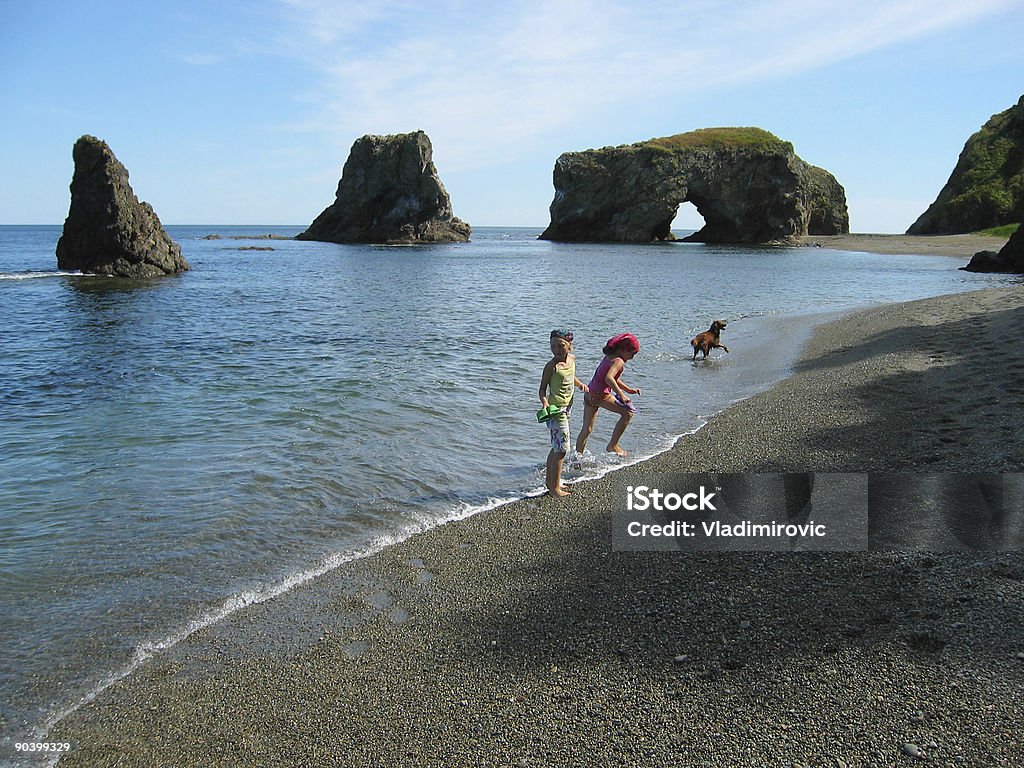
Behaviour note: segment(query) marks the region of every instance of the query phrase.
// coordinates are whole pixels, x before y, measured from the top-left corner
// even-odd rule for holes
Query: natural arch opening
[[[670,227],[672,233],[679,239],[683,239],[701,230],[706,224],[705,220],[694,204],[688,201],[685,201],[679,205],[676,215],[672,221]]]

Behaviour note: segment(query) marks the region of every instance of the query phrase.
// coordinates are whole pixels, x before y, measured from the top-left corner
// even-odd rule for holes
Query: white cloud
[[[1014,0],[988,0],[975,3],[937,2],[930,0],[903,0],[899,2],[819,3],[802,0],[788,0],[784,2],[760,4],[753,16],[753,28],[761,42],[752,39],[752,56],[745,57],[743,64],[732,76],[738,80],[783,76],[805,71],[855,57],[979,19],[1015,4]]]
[[[301,26],[314,44],[322,45],[343,44],[362,35],[369,26],[392,17],[412,14],[422,10],[423,6],[406,0],[375,0],[371,2],[338,2],[331,0],[282,0],[289,16],[297,16]],[[300,48],[306,45],[300,41]]]
[[[612,108],[648,107],[725,85],[760,81],[803,72],[989,15],[1013,4],[1012,0],[980,0],[966,5],[959,0],[868,0],[856,4],[810,0],[754,0],[727,4],[708,1],[626,3],[607,0],[525,1],[489,5],[451,0],[424,5],[394,0],[366,4],[305,0],[284,0],[292,24],[284,47],[319,73],[318,91],[304,95],[314,117],[295,127],[338,135],[343,142],[367,132],[386,133],[421,128],[451,147],[450,162],[466,167],[579,122],[588,122]]]

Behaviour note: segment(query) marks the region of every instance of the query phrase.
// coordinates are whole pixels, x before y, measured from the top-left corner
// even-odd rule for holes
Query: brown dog
[[[703,359],[706,359],[709,353],[712,349],[719,348],[723,349],[728,353],[729,351],[727,347],[720,343],[720,333],[727,325],[726,321],[720,320],[714,320],[707,331],[700,333],[692,339],[691,344],[693,347],[693,358],[695,361],[698,351],[703,352]]]

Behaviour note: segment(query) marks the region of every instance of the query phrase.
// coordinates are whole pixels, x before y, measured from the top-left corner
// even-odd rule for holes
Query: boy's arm
[[[581,391],[585,393],[589,391],[589,387],[583,383],[579,378],[574,375],[574,385]],[[575,370],[576,359],[574,355],[570,357],[571,359]]]

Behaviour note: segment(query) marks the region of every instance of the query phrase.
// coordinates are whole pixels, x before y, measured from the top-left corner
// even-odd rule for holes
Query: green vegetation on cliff
[[[714,150],[737,149],[749,149],[763,151],[793,151],[792,144],[780,139],[768,131],[754,127],[721,127],[700,129],[672,136],[652,139],[641,143],[636,146],[672,151],[682,151],[705,148]]]
[[[949,200],[952,207],[987,205],[992,207],[998,216],[1004,217],[1011,213],[1024,185],[1021,163],[1022,148],[1019,143],[995,132],[996,126],[989,125],[966,145],[963,158],[968,167],[964,174],[964,189]]]
[[[949,234],[971,232],[1018,222],[1024,219],[1024,95],[1015,106],[994,116],[976,133],[969,138],[949,179],[932,205],[908,230],[908,234]]]
[[[978,231],[974,234],[998,237],[1004,237],[1008,238],[1017,230],[1020,225],[1018,224],[1009,224]]]

